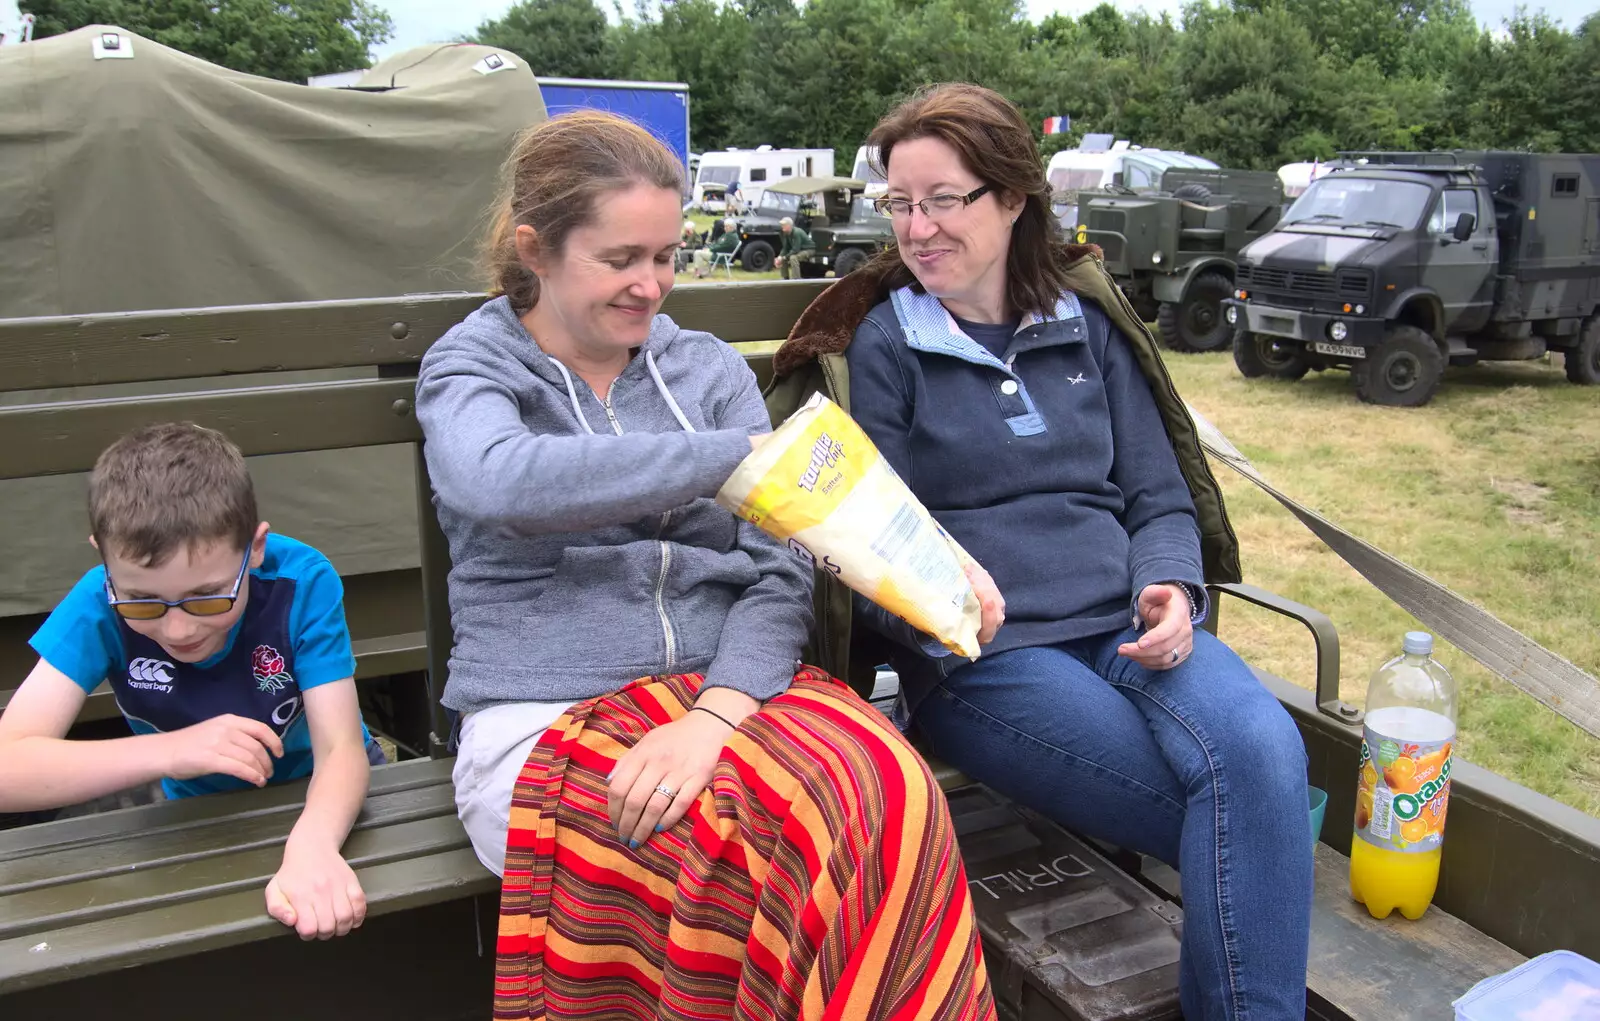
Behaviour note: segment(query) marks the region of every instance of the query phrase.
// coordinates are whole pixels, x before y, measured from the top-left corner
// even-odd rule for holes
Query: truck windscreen
[[[1416,226],[1427,208],[1431,190],[1423,184],[1404,181],[1334,175],[1314,181],[1287,211],[1280,226],[1287,226],[1299,223],[1320,223],[1334,225],[1385,225],[1408,230]]]

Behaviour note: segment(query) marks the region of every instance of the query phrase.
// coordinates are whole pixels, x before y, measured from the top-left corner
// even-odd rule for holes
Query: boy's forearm
[[[316,762],[303,810],[289,837],[285,853],[302,844],[322,844],[337,852],[346,839],[365,800],[370,776],[370,765],[364,745],[358,741],[339,745],[322,761]]]
[[[45,810],[79,803],[165,777],[167,769],[164,735],[143,735],[109,740],[72,740],[34,736],[18,738],[0,744],[0,811],[19,812]]]

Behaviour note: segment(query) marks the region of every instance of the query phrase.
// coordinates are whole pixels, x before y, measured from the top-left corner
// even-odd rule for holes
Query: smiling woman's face
[[[674,283],[674,255],[681,241],[682,217],[680,197],[674,190],[641,184],[607,194],[598,201],[592,222],[569,233],[559,258],[537,259],[533,269],[540,281],[539,307],[555,317],[560,328],[579,345],[590,350],[639,347],[647,338],[651,322]]]
[[[997,193],[992,191],[972,202],[932,219],[919,209],[892,220],[902,260],[931,295],[968,304],[979,303],[987,293],[1003,293],[1007,255],[1016,209],[1003,206]],[[938,137],[918,137],[894,146],[887,171],[887,197],[917,201],[936,195],[967,195],[985,182],[963,163],[957,150]]]

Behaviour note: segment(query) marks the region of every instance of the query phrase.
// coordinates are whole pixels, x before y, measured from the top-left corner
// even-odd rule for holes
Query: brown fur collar
[[[856,329],[873,307],[890,297],[886,279],[899,260],[892,249],[825,289],[800,315],[786,340],[774,355],[773,364],[775,376],[782,377],[790,374],[808,362],[823,355],[841,353],[847,348]],[[1069,260],[1100,254],[1099,246],[1068,244],[1067,249]]]

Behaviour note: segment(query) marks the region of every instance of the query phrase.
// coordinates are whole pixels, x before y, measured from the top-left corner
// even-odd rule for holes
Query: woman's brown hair
[[[681,193],[684,169],[669,149],[642,126],[616,115],[583,110],[550,119],[522,132],[502,169],[500,194],[493,209],[493,221],[483,246],[483,260],[490,295],[506,294],[519,316],[535,306],[539,297],[539,279],[520,262],[515,243],[516,227],[526,225],[535,229],[541,252],[558,257],[572,231],[593,221],[600,197],[641,183]]]
[[[978,85],[956,83],[925,86],[892,110],[875,127],[866,143],[877,148],[875,159],[879,172],[886,174],[896,145],[919,138],[937,138],[954,148],[966,168],[995,190],[995,200],[1022,198],[1023,206],[1014,225],[1007,260],[1007,299],[1013,313],[1049,315],[1066,286],[1066,266],[1072,257],[1050,204],[1050,186],[1033,135],[1018,108],[1001,94]],[[917,283],[895,249],[877,257],[894,265],[886,267],[886,285],[892,289]]]

